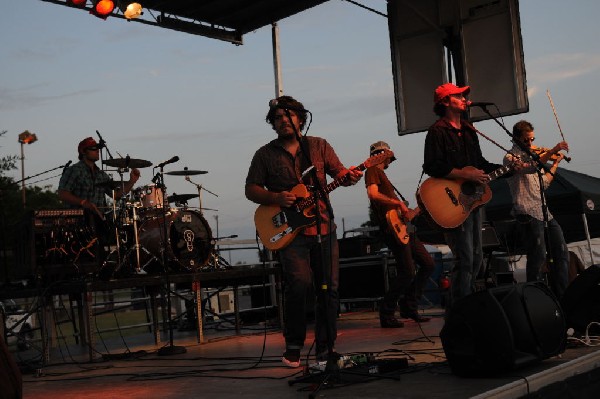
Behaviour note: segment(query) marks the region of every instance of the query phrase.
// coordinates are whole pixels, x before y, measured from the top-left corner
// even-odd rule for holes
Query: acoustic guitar
[[[439,227],[448,229],[456,227],[463,223],[472,211],[478,207],[483,205],[490,201],[493,196],[488,184],[480,184],[460,178],[455,179],[439,178],[430,177],[423,182],[417,193],[417,198],[420,208],[424,210]],[[499,168],[487,175],[490,181],[498,178],[507,173],[512,169],[512,165],[507,165]],[[477,169],[471,166],[468,166],[463,169]]]
[[[312,196],[308,188],[303,184],[298,184],[289,191],[297,196],[297,200],[291,207],[283,208],[277,205],[261,205],[256,209],[254,217],[256,228],[260,239],[264,246],[270,250],[279,250],[286,247],[296,236],[300,232],[302,228],[312,225],[316,223],[316,215],[314,214],[316,206],[315,200],[316,194]],[[369,158],[356,168],[362,171],[369,167],[382,163],[387,159],[393,158],[393,152],[389,150],[385,150]],[[348,181],[348,173],[328,184],[324,190],[326,194]]]

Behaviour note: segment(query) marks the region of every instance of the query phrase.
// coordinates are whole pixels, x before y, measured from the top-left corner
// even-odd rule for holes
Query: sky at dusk
[[[190,178],[219,197],[203,191],[202,206],[218,210],[203,213],[215,235],[223,236],[236,234],[243,239],[255,238],[253,216],[256,206],[244,197],[244,182],[253,152],[276,135],[265,121],[269,100],[275,96],[270,26],[245,35],[241,47],[222,41],[110,18],[104,21],[85,12],[35,0],[0,0],[4,10],[0,15],[0,75],[0,130],[9,131],[0,141],[1,156],[21,154],[17,136],[26,129],[38,135],[38,142],[25,147],[25,175],[30,176],[77,160],[77,142],[100,131],[113,156],[123,155],[158,163],[177,155],[181,161],[165,167],[165,171],[187,169],[209,171]],[[279,22],[284,93],[299,99],[314,114],[309,134],[327,138],[347,167],[366,160],[370,143],[380,140],[389,142],[398,160],[388,170],[389,178],[415,206],[414,194],[421,174],[425,133],[399,136],[396,120],[389,36],[386,18],[342,0],[333,0]],[[535,124],[538,145],[550,147],[561,139],[546,93],[550,89],[564,135],[570,145],[572,162],[561,166],[600,178],[597,98],[600,91],[600,29],[597,23],[600,7],[598,0],[520,0],[520,12],[530,112],[503,118],[507,127],[524,118]],[[363,181],[354,187],[337,189],[331,195],[339,232],[359,226],[368,219],[368,203]],[[168,194],[197,194],[197,188],[179,176],[164,176]],[[509,149],[509,137],[493,122],[478,122],[477,127]],[[492,162],[501,162],[503,152],[491,144],[481,143],[485,157]],[[36,185],[57,188],[59,177],[56,171],[38,177]],[[256,261],[253,251],[232,253],[233,260]],[[360,3],[386,13],[386,1],[364,1]],[[152,183],[152,168],[144,168],[138,186]],[[18,180],[21,176],[20,168],[8,174]],[[195,198],[189,205],[199,206]]]

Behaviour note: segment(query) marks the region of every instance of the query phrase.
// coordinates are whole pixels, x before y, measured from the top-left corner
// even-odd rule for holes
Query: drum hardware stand
[[[161,244],[161,260],[165,274],[168,318],[169,332],[169,345],[161,347],[157,352],[159,356],[164,356],[182,354],[187,352],[186,348],[182,346],[175,346],[173,343],[173,324],[171,314],[171,291],[169,274],[169,268],[167,264],[167,249],[166,249],[168,233],[167,228],[167,213],[165,204],[163,203],[161,210],[162,225]],[[164,184],[164,175],[163,170],[164,164],[159,164],[160,169],[156,176],[157,184],[162,192],[163,202],[167,197],[166,192],[166,188]]]
[[[202,190],[204,190],[218,198],[218,195],[210,191],[201,185],[194,182],[190,179],[189,175],[185,175],[185,180],[196,186],[196,187],[198,191],[199,207],[199,211],[201,215],[203,215],[202,198]]]

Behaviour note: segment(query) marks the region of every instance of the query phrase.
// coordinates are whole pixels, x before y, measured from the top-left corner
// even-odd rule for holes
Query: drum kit
[[[113,202],[113,207],[106,213],[106,221],[114,228],[116,244],[102,264],[98,273],[99,278],[105,280],[139,275],[158,274],[165,272],[198,272],[210,267],[209,263],[215,256],[215,242],[209,224],[203,216],[202,209],[201,196],[201,190],[211,193],[203,187],[192,182],[189,176],[208,173],[205,171],[188,169],[164,172],[160,165],[160,172],[155,175],[151,183],[132,189],[130,193]],[[162,175],[181,176],[198,187],[198,194],[178,194],[166,195],[166,189]],[[150,167],[152,162],[127,157],[102,161],[106,166],[118,168],[121,177],[125,169]],[[200,205],[198,210],[191,209],[186,202],[199,197]],[[108,189],[122,187],[122,177],[121,182],[115,181],[104,183]]]

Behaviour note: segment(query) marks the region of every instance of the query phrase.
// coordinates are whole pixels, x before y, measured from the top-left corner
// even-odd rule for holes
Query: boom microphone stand
[[[171,317],[171,298],[170,275],[168,261],[166,254],[167,251],[166,246],[168,242],[167,237],[167,230],[166,205],[164,199],[167,199],[166,188],[164,184],[164,178],[163,169],[165,164],[164,162],[159,165],[160,170],[156,177],[156,183],[160,188],[162,192],[163,203],[162,206],[162,223],[161,252],[161,261],[164,269],[165,275],[167,294],[167,306],[169,330],[169,345],[160,348],[157,353],[161,356],[166,356],[186,353],[187,351],[185,347],[181,346],[175,346],[173,342],[173,325]]]
[[[315,208],[315,215],[317,232],[316,236],[320,255],[321,280],[317,297],[321,299],[321,303],[326,334],[327,344],[327,360],[325,370],[321,374],[322,379],[319,384],[310,396],[315,397],[316,393],[324,386],[328,384],[332,378],[335,380],[339,379],[339,372],[338,357],[333,349],[333,339],[332,335],[335,320],[331,320],[329,297],[332,288],[333,248],[334,241],[332,229],[334,215],[332,207],[328,197],[318,177],[316,168],[315,168],[310,156],[310,149],[306,140],[291,121],[290,111],[284,108],[285,112],[290,124],[293,128],[307,167],[305,174],[310,172],[310,180],[314,187],[311,191]],[[328,233],[329,245],[327,246],[328,250],[329,259],[327,259],[323,238],[321,232],[322,217],[320,209],[320,199],[324,202],[329,219]],[[289,382],[290,385],[297,382],[307,382],[307,378],[311,381],[316,377],[318,373],[305,376]],[[317,311],[317,318],[316,323],[319,323],[319,315]],[[320,302],[317,298],[317,308]]]

